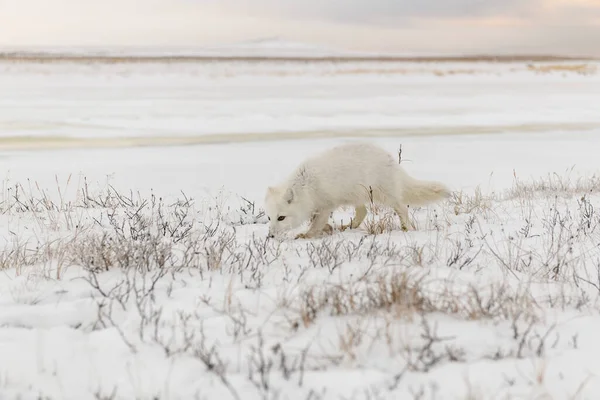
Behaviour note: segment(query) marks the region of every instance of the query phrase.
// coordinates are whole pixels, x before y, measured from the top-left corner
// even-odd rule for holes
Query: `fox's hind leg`
[[[367,209],[365,205],[363,204],[364,205],[355,206],[355,215],[350,224],[341,226],[340,230],[343,231],[349,228],[354,229],[358,228],[360,225],[364,220],[367,214]]]
[[[403,231],[414,230],[415,230],[415,228],[413,224],[409,221],[408,208],[407,206],[403,204],[398,203],[393,206],[393,207],[395,211],[398,215],[400,219]]]
[[[380,202],[381,204],[393,209],[400,219],[401,225],[403,231],[415,230],[414,225],[409,221],[409,217],[408,208],[406,204],[402,203],[402,199],[397,197],[390,194],[381,197]]]

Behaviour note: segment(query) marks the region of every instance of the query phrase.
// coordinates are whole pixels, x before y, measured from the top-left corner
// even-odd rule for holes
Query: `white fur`
[[[279,238],[287,231],[297,228],[303,223],[310,219],[312,223],[307,233],[299,237],[314,237],[322,233],[325,227],[331,229],[327,224],[330,214],[340,206],[355,206],[356,214],[351,228],[358,227],[366,215],[366,205],[372,202],[393,208],[399,216],[405,229],[409,229],[407,205],[417,206],[443,199],[451,193],[442,183],[417,180],[409,176],[400,166],[396,158],[378,146],[366,143],[352,143],[335,147],[306,160],[282,183],[275,187],[269,187],[265,199],[265,211],[270,220],[269,236]],[[280,216],[286,217],[283,221],[277,221]]]

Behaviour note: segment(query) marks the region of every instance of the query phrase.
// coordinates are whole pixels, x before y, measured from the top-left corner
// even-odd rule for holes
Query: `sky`
[[[401,53],[545,53],[600,56],[600,0],[0,0],[0,46],[137,46],[184,47],[214,45],[276,36],[287,40],[305,42],[341,49]]]

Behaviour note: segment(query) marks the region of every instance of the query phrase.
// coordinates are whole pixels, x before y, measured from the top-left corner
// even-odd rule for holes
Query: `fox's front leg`
[[[302,238],[307,239],[312,238],[324,232],[328,233],[332,233],[333,229],[327,222],[332,210],[322,210],[315,213],[311,221],[311,225],[306,233],[297,235],[296,239]]]

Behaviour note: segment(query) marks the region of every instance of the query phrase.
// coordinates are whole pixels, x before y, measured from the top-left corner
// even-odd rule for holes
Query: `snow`
[[[600,257],[599,177],[600,118],[594,106],[600,99],[599,75],[568,72],[536,74],[523,65],[403,65],[410,73],[378,73],[389,64],[369,64],[370,72],[356,72],[355,65],[322,66],[225,64],[234,75],[226,77],[222,65],[146,65],[4,64],[0,80],[0,139],[5,144],[21,137],[42,149],[4,148],[0,153],[0,168],[5,171],[0,202],[0,398],[5,399],[266,399],[497,399],[564,398],[597,399],[600,393],[597,336],[600,327],[598,265]],[[370,140],[394,153],[402,145],[402,164],[415,178],[441,180],[457,193],[451,200],[410,211],[418,229],[407,233],[394,229],[375,236],[367,231],[372,215],[361,228],[318,239],[277,242],[266,240],[266,218],[259,212],[266,187],[282,179],[304,158],[347,140]],[[110,138],[116,143],[132,137],[227,136],[236,133],[250,137],[248,141],[179,146],[46,148],[40,138]],[[480,72],[438,76],[431,71],[467,68]],[[332,222],[349,221],[351,210],[338,210]]]

